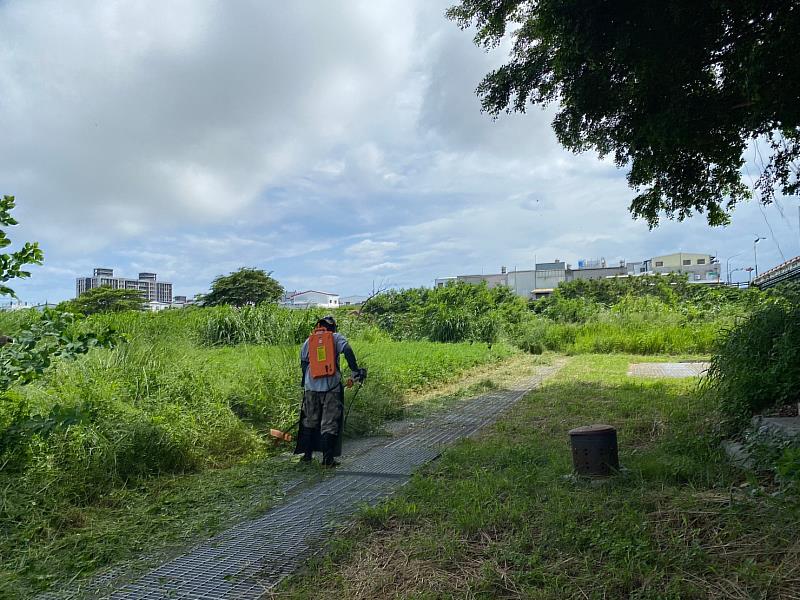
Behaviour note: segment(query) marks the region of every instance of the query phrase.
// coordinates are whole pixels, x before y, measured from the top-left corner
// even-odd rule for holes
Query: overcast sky
[[[756,202],[738,208],[728,228],[709,228],[702,216],[683,223],[665,223],[653,232],[626,211],[632,197],[621,170],[591,154],[575,156],[559,147],[549,125],[554,111],[532,108],[527,115],[505,116],[496,121],[481,113],[474,89],[484,73],[504,60],[504,49],[486,54],[442,14],[450,2],[437,0],[355,1],[172,0],[78,1],[0,0],[0,193],[17,195],[19,227],[13,229],[12,240],[37,239],[45,250],[45,265],[16,287],[23,301],[59,300],[74,296],[74,278],[104,265],[126,276],[150,270],[173,282],[176,295],[204,292],[214,277],[247,265],[267,269],[288,289],[320,289],[345,294],[367,293],[373,284],[405,287],[431,284],[436,276],[530,267],[535,260],[598,258],[635,260],[673,251],[709,252],[725,258],[741,251],[732,266],[751,265],[753,233],[771,238],[759,245],[759,269],[781,262],[778,243],[787,259],[800,253],[797,199],[760,209]]]

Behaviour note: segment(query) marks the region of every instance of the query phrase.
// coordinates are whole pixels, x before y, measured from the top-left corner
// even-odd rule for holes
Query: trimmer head
[[[281,441],[290,442],[294,439],[291,433],[280,431],[282,430],[274,429],[270,429],[270,435],[277,440],[275,441]]]

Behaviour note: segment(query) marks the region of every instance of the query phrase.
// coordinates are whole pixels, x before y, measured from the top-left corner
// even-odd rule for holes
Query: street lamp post
[[[730,261],[740,255],[747,251],[742,251],[738,253],[727,258],[726,262],[726,266],[727,282],[729,285],[731,282],[731,278],[732,272],[730,269]]]
[[[756,236],[753,243],[754,259],[755,275],[757,278],[758,274],[757,253],[757,244],[761,241],[767,239],[764,237]]]

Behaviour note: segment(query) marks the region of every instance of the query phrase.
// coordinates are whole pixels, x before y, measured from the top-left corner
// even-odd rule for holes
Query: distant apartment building
[[[155,305],[170,305],[173,300],[173,283],[157,281],[157,274],[148,272],[139,273],[138,279],[114,276],[113,269],[103,268],[94,268],[92,277],[80,277],[76,279],[76,297],[91,289],[104,286],[114,289],[130,289],[140,291],[145,301]]]
[[[280,304],[285,307],[292,308],[310,308],[314,307],[321,308],[337,308],[340,306],[339,295],[331,293],[313,290],[307,290],[307,291],[287,293],[284,297]]]
[[[48,308],[55,308],[56,304],[47,302],[41,303],[30,303],[17,300],[13,301],[4,302],[0,304],[0,311],[12,311],[30,309],[42,311]]]
[[[721,271],[719,263],[714,256],[708,254],[680,252],[661,256],[657,256],[647,261],[648,267],[645,272],[658,273],[676,273],[687,274],[689,282],[702,283],[719,283]]]
[[[500,273],[473,275],[461,275],[436,279],[434,285],[441,288],[451,282],[480,283],[485,281],[490,289],[504,284],[521,297],[537,299],[551,294],[557,286],[563,282],[578,280],[601,279],[659,273],[685,273],[691,283],[718,283],[720,278],[720,266],[713,256],[707,254],[687,253],[677,253],[636,262],[621,261],[617,264],[609,264],[605,259],[589,260],[579,260],[576,267],[559,260],[543,263],[536,263],[535,268],[528,270],[511,270],[501,267]]]

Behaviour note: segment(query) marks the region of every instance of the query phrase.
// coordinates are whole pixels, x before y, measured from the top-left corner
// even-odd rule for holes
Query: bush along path
[[[395,424],[390,438],[369,438],[356,441],[345,453],[341,466],[310,485],[302,485],[284,502],[258,518],[243,522],[146,574],[138,580],[110,591],[101,579],[79,595],[120,599],[180,598],[191,599],[235,599],[258,598],[324,548],[325,541],[335,527],[365,504],[372,505],[387,497],[409,480],[415,470],[439,456],[445,446],[470,435],[492,422],[528,392],[561,367],[563,360],[541,367],[533,377],[512,386],[457,403],[421,421],[404,421]],[[77,597],[67,592],[42,595],[40,599]]]

